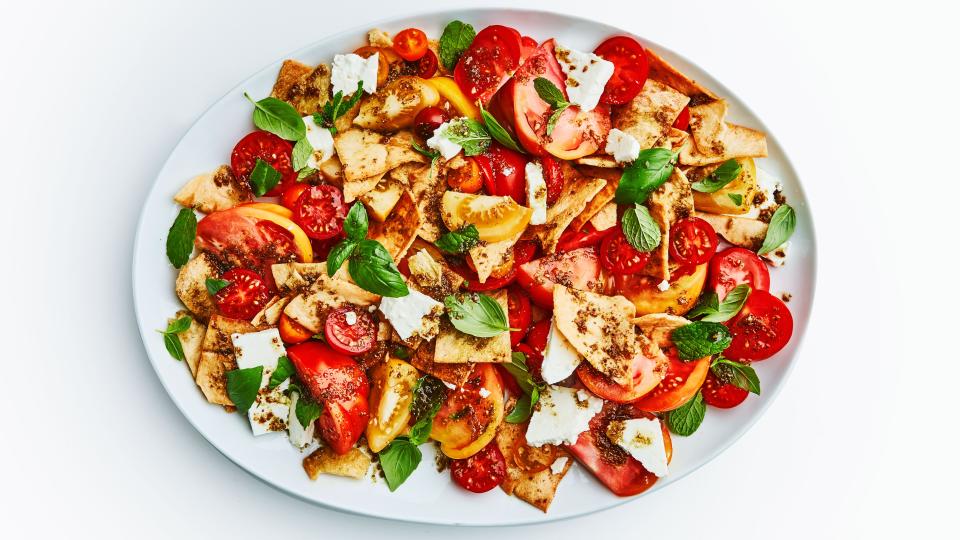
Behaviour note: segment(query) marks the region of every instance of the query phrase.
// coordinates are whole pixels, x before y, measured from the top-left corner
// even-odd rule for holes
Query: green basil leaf
[[[232,370],[226,373],[227,393],[230,398],[239,411],[246,413],[254,402],[259,391],[262,380],[263,372],[263,365],[249,368]]]
[[[569,105],[567,104],[562,105],[562,106],[555,108],[548,120],[546,130],[546,135],[551,136],[554,129],[563,112],[566,110]]]
[[[169,354],[175,359],[182,362],[185,358],[185,354],[183,350],[182,345],[177,334],[173,333],[163,333],[163,338],[165,347]]]
[[[695,396],[686,403],[668,413],[667,418],[667,424],[671,432],[681,436],[688,436],[694,433],[702,423],[707,408],[699,391]]]
[[[197,222],[196,216],[191,208],[183,208],[179,212],[174,222],[169,230],[166,242],[166,252],[168,258],[175,268],[179,268],[186,264],[194,248],[194,242],[196,234]]]
[[[741,309],[749,296],[751,289],[749,284],[744,283],[736,287],[727,294],[727,296],[720,302],[716,293],[711,293],[707,295],[688,313],[687,317],[693,319],[699,317],[701,321],[718,323],[725,322],[735,316]]]
[[[414,150],[428,158],[432,160],[440,157],[440,152],[436,151],[420,146],[417,142],[412,142],[411,145]]]
[[[510,414],[506,416],[505,421],[509,423],[522,423],[528,420],[532,414],[535,406],[539,399],[539,387],[533,387],[531,393],[525,394],[519,398]]]
[[[333,277],[346,260],[347,261],[357,248],[358,242],[345,239],[334,246],[328,254],[327,263],[327,272],[330,277]]]
[[[529,369],[526,364],[526,355],[521,352],[513,352],[511,356],[511,362],[502,364],[505,369],[512,375],[523,392],[529,395],[537,385],[529,371]]]
[[[677,347],[678,355],[681,360],[692,360],[720,353],[730,345],[732,337],[728,329],[722,324],[711,322],[698,321],[674,329],[671,334],[671,338]]]
[[[686,317],[689,319],[695,319],[705,315],[716,313],[719,309],[719,299],[717,293],[710,293],[700,298],[700,299],[691,311],[687,313]]]
[[[476,246],[479,242],[479,232],[475,225],[469,224],[455,231],[451,231],[444,234],[439,238],[435,244],[439,249],[452,254],[461,254]]]
[[[448,316],[454,327],[461,332],[478,337],[493,337],[509,330],[507,317],[501,305],[492,297],[478,293],[462,295],[449,295],[444,300]]]
[[[274,389],[288,379],[295,373],[295,369],[292,363],[286,355],[278,357],[278,361],[277,366],[271,375],[268,384],[269,389]]]
[[[207,278],[205,281],[205,285],[208,292],[211,296],[217,294],[221,290],[231,284],[231,282],[226,280],[214,278]]]
[[[718,380],[722,383],[729,383],[755,394],[760,395],[760,381],[753,367],[746,363],[738,362],[720,356],[711,363],[711,369]]]
[[[758,253],[762,255],[776,249],[785,243],[794,232],[796,225],[796,215],[794,209],[790,206],[786,204],[782,204],[776,210],[770,220],[764,241]]]
[[[727,195],[730,200],[736,205],[738,206],[742,205],[743,200],[743,196],[741,194],[735,193],[728,193]]]
[[[560,89],[551,81],[544,77],[537,77],[534,81],[534,87],[539,97],[553,108],[557,108],[569,105]]]
[[[398,346],[392,351],[392,356],[399,359],[405,360],[410,358],[411,354],[410,350],[402,346]]]
[[[281,178],[281,174],[267,162],[257,157],[256,163],[250,175],[250,181],[254,194],[258,197],[263,196],[277,185]]]
[[[299,170],[296,181],[301,182],[306,179],[318,173],[318,170],[310,167],[304,167]]]
[[[314,421],[318,419],[322,411],[320,404],[313,400],[311,396],[305,392],[299,392],[295,410],[295,415],[302,428],[307,429]]]
[[[435,416],[436,412],[446,399],[447,393],[447,388],[441,380],[435,377],[428,375],[424,375],[418,379],[413,390],[413,398],[410,404],[410,409],[412,417],[418,421],[424,418]]]
[[[193,319],[189,316],[183,316],[169,323],[167,329],[161,333],[168,334],[178,334],[187,330],[190,326]]]
[[[504,146],[519,153],[526,153],[524,149],[516,142],[512,136],[496,119],[496,118],[481,106],[480,110],[485,125],[492,138]]]
[[[443,400],[434,402],[430,409],[423,416],[419,418],[411,428],[409,436],[410,440],[414,445],[418,445],[427,441],[430,435],[434,418],[442,405]]]
[[[696,191],[708,193],[713,193],[721,189],[735,179],[741,175],[742,168],[739,162],[733,158],[723,163],[703,180],[692,183],[691,188]]]
[[[658,247],[661,241],[661,231],[659,226],[649,213],[648,208],[637,203],[633,208],[626,210],[621,219],[621,228],[629,244],[641,252],[649,252]]]
[[[348,268],[350,275],[361,288],[378,295],[392,297],[401,297],[409,294],[409,290],[402,276],[388,251],[378,241],[366,239],[359,242],[355,251],[349,261]]]
[[[454,143],[459,145],[463,148],[465,156],[472,156],[477,155],[487,150],[491,142],[491,137],[482,123],[471,118],[464,117],[451,122],[446,132],[449,140]]]
[[[295,171],[300,171],[306,167],[309,159],[313,153],[314,149],[306,137],[298,140],[293,148],[292,155],[292,166]]]
[[[442,64],[448,71],[452,71],[463,52],[468,48],[477,34],[471,24],[464,23],[458,20],[454,20],[447,24],[440,38],[438,47],[439,53],[439,58]]]
[[[422,461],[422,454],[418,447],[405,437],[399,437],[391,442],[384,450],[379,453],[379,462],[389,489],[392,492],[405,482]]]
[[[663,148],[642,149],[637,159],[624,169],[620,182],[615,193],[616,202],[622,204],[643,203],[651,193],[668,180],[674,169],[675,161],[679,154]]]
[[[358,242],[367,236],[369,224],[369,219],[364,205],[358,201],[353,204],[345,218],[343,228],[348,240]]]
[[[293,106],[281,100],[272,97],[268,97],[256,102],[247,94],[243,95],[254,105],[253,122],[256,127],[290,141],[297,141],[305,137],[306,128],[300,115]]]

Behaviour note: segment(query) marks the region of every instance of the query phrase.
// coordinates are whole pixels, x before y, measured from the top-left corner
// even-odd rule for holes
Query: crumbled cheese
[[[272,390],[263,391],[268,385],[270,377],[276,368],[280,357],[287,355],[277,328],[271,328],[263,331],[241,334],[232,334],[231,338],[238,368],[243,369],[264,366],[259,391],[254,402],[248,411],[248,417],[254,435],[262,435],[270,432],[287,430],[290,407],[290,399],[283,393],[289,385],[289,379]]]
[[[335,149],[332,136],[329,129],[324,128],[317,125],[313,116],[303,116],[303,120],[306,130],[306,140],[313,147],[313,152],[307,160],[307,166],[316,169],[320,167],[318,165],[329,159],[335,155]]]
[[[608,134],[605,148],[605,152],[613,156],[616,161],[621,163],[635,161],[639,155],[641,149],[640,144],[635,137],[628,133],[616,128],[612,128]]]
[[[581,362],[582,358],[577,351],[561,333],[554,322],[551,325],[544,351],[541,369],[541,374],[544,381],[549,384],[554,384],[563,380],[571,375]]]
[[[574,444],[582,433],[589,428],[589,421],[603,408],[603,400],[590,395],[582,390],[555,386],[548,386],[540,396],[530,420],[526,433],[527,442],[531,446],[538,447],[547,444]]]
[[[543,169],[541,163],[532,161],[526,164],[525,169],[527,206],[533,210],[529,223],[531,225],[538,225],[546,223],[547,215],[547,189],[545,180],[543,174]]]
[[[344,314],[346,324],[352,326],[356,324],[358,319],[356,313],[352,311],[349,311]]]
[[[439,316],[443,311],[443,305],[432,298],[412,288],[407,296],[399,297],[383,297],[379,306],[380,310],[393,327],[402,340],[406,341],[415,335],[425,339],[432,339],[439,330]]]
[[[662,293],[666,291],[670,288],[670,284],[668,280],[663,280],[657,285],[658,291],[659,289]]]
[[[553,474],[561,474],[570,458],[564,456],[560,456],[552,463],[550,469]]]
[[[439,152],[444,159],[448,160],[454,157],[462,150],[462,146],[450,140],[450,130],[455,124],[459,122],[459,118],[443,123],[435,129],[434,133],[426,142],[428,147]]]
[[[608,425],[607,432],[608,437],[641,463],[646,469],[659,477],[667,476],[668,466],[664,440],[660,421],[656,419],[644,418],[636,418],[619,421],[613,421]]]
[[[371,94],[377,90],[377,77],[379,66],[379,53],[375,53],[367,59],[353,53],[344,55],[340,54],[334,56],[332,65],[331,80],[333,94],[341,91],[345,97],[356,92],[358,82],[363,81],[363,90]]]
[[[488,389],[481,387],[479,391],[479,394],[481,398],[485,398],[490,397],[491,393]]]
[[[555,55],[562,69],[566,75],[566,87],[569,103],[580,106],[582,111],[591,111],[597,106],[606,84],[614,72],[614,64],[595,54],[574,50],[557,43],[555,49]]]

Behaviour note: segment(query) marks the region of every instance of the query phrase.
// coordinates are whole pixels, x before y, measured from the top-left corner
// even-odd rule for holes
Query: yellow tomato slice
[[[371,414],[366,429],[366,435],[369,447],[375,453],[383,449],[406,428],[410,417],[410,407],[413,397],[413,391],[418,378],[418,372],[411,364],[399,359],[391,358],[386,362],[378,365],[371,371],[371,388],[369,400]]]
[[[289,219],[278,214],[253,205],[235,207],[234,210],[242,215],[273,222],[288,231],[293,235],[294,243],[300,255],[301,262],[313,262],[313,254],[312,245],[309,238],[299,226]]]
[[[522,232],[528,224],[532,215],[532,209],[519,205],[509,196],[502,197],[461,193],[454,191],[446,191],[443,196],[441,206],[441,216],[446,226],[452,231],[471,224],[477,227],[480,240],[487,242],[496,242],[513,238]]]
[[[496,368],[491,364],[477,364],[466,383],[455,391],[449,393],[447,399],[434,419],[430,437],[441,443],[441,451],[448,457],[454,459],[464,459],[477,453],[493,439],[503,419],[504,411],[502,382]]]
[[[460,89],[456,82],[452,78],[444,77],[434,77],[427,81],[436,89],[440,96],[447,100],[460,115],[477,120],[481,119],[480,110]]]
[[[242,206],[252,208],[257,208],[271,212],[287,219],[292,219],[293,213],[290,209],[278,204],[261,202],[254,202],[241,205]]]

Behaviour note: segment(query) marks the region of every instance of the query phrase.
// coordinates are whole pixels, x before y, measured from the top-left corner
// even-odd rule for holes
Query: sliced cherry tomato
[[[255,131],[243,137],[235,146],[231,156],[231,166],[238,179],[243,182],[249,182],[250,174],[256,165],[257,159],[261,159],[281,173],[281,181],[272,189],[264,195],[269,196],[278,196],[296,182],[297,173],[292,169],[292,145],[288,142],[273,134],[265,131]]]
[[[559,161],[551,156],[543,156],[541,160],[542,167],[547,190],[547,204],[551,206],[556,203],[562,193],[565,186],[565,181],[560,163]]]
[[[468,291],[475,292],[484,292],[501,289],[511,284],[516,278],[517,273],[515,269],[511,269],[504,275],[500,277],[493,277],[492,275],[483,283],[479,282],[476,272],[472,270],[465,264],[460,264],[450,263],[450,268],[466,280],[464,286]]]
[[[670,242],[669,249],[670,255],[674,262],[687,266],[696,266],[708,262],[714,254],[718,246],[718,237],[712,226],[704,220],[696,217],[688,217],[675,222],[671,227],[669,236]]]
[[[793,330],[793,318],[787,306],[778,298],[766,291],[754,290],[749,296],[739,314],[726,323],[733,337],[731,344],[723,353],[730,358],[741,360],[763,360],[769,358],[781,350],[790,340]]]
[[[520,63],[522,46],[520,33],[509,27],[498,25],[491,25],[479,32],[469,47],[461,56],[454,70],[454,78],[460,88],[471,100],[486,103],[489,99],[507,80]]]
[[[323,185],[313,186],[303,192],[297,200],[294,211],[294,221],[301,226],[306,234],[310,237],[317,240],[324,240],[338,235],[342,230],[343,222],[347,212],[347,208],[344,202],[342,192],[335,186],[324,184]]]
[[[709,357],[694,361],[685,362],[680,360],[675,347],[670,347],[662,350],[669,361],[665,377],[653,390],[634,403],[641,410],[652,412],[662,412],[672,410],[682,405],[695,395],[702,385],[708,372],[711,359]]]
[[[507,148],[494,141],[489,147],[487,151],[475,158],[480,163],[484,171],[490,174],[484,176],[486,183],[486,188],[489,195],[502,196],[510,196],[520,205],[525,204],[525,168],[527,161],[524,155]]]
[[[638,250],[629,244],[625,235],[619,226],[614,226],[614,232],[603,239],[599,252],[600,263],[604,270],[617,275],[629,275],[638,273],[643,269],[649,260],[650,254]]]
[[[475,193],[479,192],[483,185],[483,181],[481,173],[481,169],[477,162],[477,159],[472,157],[464,157],[465,164],[459,168],[447,170],[446,179],[448,185],[451,189],[465,193]]]
[[[219,311],[227,317],[245,320],[250,320],[264,307],[269,299],[269,290],[261,276],[254,271],[240,268],[235,268],[223,274],[222,279],[230,283],[218,291],[214,297]]]
[[[422,109],[416,116],[414,122],[414,129],[417,135],[424,139],[428,139],[433,136],[434,131],[442,124],[450,120],[449,114],[440,107],[432,106]]]
[[[646,470],[641,464],[618,445],[612,442],[607,435],[607,427],[611,421],[635,418],[656,418],[630,405],[619,405],[607,402],[603,408],[590,422],[588,430],[582,433],[575,444],[566,446],[569,452],[613,493],[619,496],[629,496],[638,494],[650,488],[658,479],[654,474]],[[665,449],[669,463],[672,457],[672,444],[669,432],[661,420]]]
[[[521,436],[518,437],[508,457],[516,467],[525,473],[534,474],[547,469],[556,461],[559,453],[559,448],[551,444],[545,444],[539,447],[535,447],[529,446],[523,433],[521,431]]]
[[[449,392],[446,400],[434,418],[430,437],[441,443],[441,451],[448,457],[455,459],[464,459],[477,453],[493,439],[503,418],[503,386],[498,372],[492,364],[477,363],[464,384],[455,391]]]
[[[310,339],[313,334],[310,330],[301,325],[283,313],[278,322],[278,330],[283,341],[288,344],[295,344],[304,342]]]
[[[325,323],[324,330],[327,343],[337,352],[353,356],[362,354],[373,348],[376,340],[377,325],[367,310],[347,306],[336,309],[328,314]]]
[[[765,291],[769,289],[770,281],[769,272],[765,263],[753,252],[744,248],[732,247],[718,253],[711,259],[710,264],[708,282],[708,289],[716,292],[721,300],[733,289],[738,285],[748,283],[754,291],[760,290]]]
[[[436,73],[438,69],[438,60],[436,55],[432,50],[428,49],[419,60],[416,61],[415,69],[417,76],[426,79],[432,78]]]
[[[530,300],[525,291],[524,291],[514,284],[508,290],[508,307],[509,327],[518,329],[511,332],[511,343],[514,347],[521,342],[526,335],[530,325],[532,313]]]
[[[393,38],[393,48],[396,53],[405,60],[412,62],[418,60],[424,56],[428,50],[428,40],[426,34],[421,30],[414,28],[410,28],[401,31]]]
[[[410,410],[413,399],[413,391],[417,383],[419,375],[416,368],[401,359],[391,358],[385,362],[378,363],[370,372],[371,382],[369,401],[371,412],[371,418],[366,427],[366,438],[371,451],[378,452],[382,450],[407,427],[411,414]]]
[[[616,36],[606,40],[596,48],[595,53],[614,64],[614,72],[608,81],[601,97],[601,103],[612,105],[622,105],[633,99],[641,90],[647,78],[649,70],[649,61],[644,49],[636,40],[625,36]]]
[[[329,254],[333,247],[345,238],[345,234],[342,230],[337,236],[323,240],[311,239],[311,242],[315,259],[319,261],[324,261],[328,258]]]
[[[735,407],[745,400],[749,392],[730,383],[721,383],[711,371],[707,375],[703,385],[702,394],[705,403],[712,406],[726,409]]]
[[[599,286],[600,278],[600,265],[595,251],[591,248],[583,248],[567,252],[557,253],[531,261],[520,266],[517,275],[518,282],[529,292],[534,303],[544,308],[553,309],[553,289],[555,284],[559,283],[572,288],[582,290],[594,290]]]
[[[552,322],[552,316],[533,323],[524,342],[533,349],[537,354],[542,356],[545,350]]]
[[[317,424],[322,438],[337,454],[345,454],[355,445],[364,431],[369,415],[368,403],[369,385],[365,373],[355,361],[348,356],[336,352],[320,341],[309,341],[287,349],[287,355],[293,363],[299,377],[312,397],[322,404],[322,411]]]
[[[282,206],[292,211],[295,209],[296,202],[301,194],[311,186],[306,183],[296,183],[285,190],[281,197],[281,202]],[[292,218],[292,214],[288,217]]]
[[[689,107],[685,106],[681,111],[671,127],[685,132],[688,128],[690,119],[690,114]]]
[[[465,459],[455,459],[450,462],[451,477],[456,484],[469,491],[476,493],[484,493],[500,485],[506,477],[506,462],[499,448],[495,442],[490,442],[479,452]]]
[[[645,347],[638,347],[631,362],[632,382],[628,385],[619,385],[597,370],[587,362],[583,362],[576,370],[579,380],[593,393],[599,397],[613,402],[624,403],[635,401],[649,393],[661,383],[665,374],[665,367],[668,362],[660,349],[651,343],[647,343]]]
[[[557,252],[564,252],[586,247],[597,247],[604,238],[616,232],[616,226],[600,231],[595,230],[592,225],[587,223],[581,231],[566,230],[560,237],[557,248]]]

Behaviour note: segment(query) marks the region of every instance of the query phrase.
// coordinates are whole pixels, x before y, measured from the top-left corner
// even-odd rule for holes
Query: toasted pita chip
[[[513,247],[524,233],[523,229],[512,238],[503,241],[486,243],[482,242],[468,251],[469,255],[474,265],[480,283],[485,283],[495,269],[508,265],[512,266],[513,256]]]
[[[288,296],[284,297],[278,296],[274,296],[253,318],[250,322],[256,326],[273,326],[277,325],[285,307],[292,300],[293,296]]]
[[[392,169],[400,165],[408,163],[418,163],[425,164],[430,162],[430,159],[418,152],[412,146],[417,141],[412,132],[406,130],[402,130],[389,137],[385,142],[388,154],[387,159],[388,168]]]
[[[377,185],[374,189],[358,197],[361,202],[363,203],[372,219],[379,222],[384,222],[387,218],[399,200],[405,187],[391,177],[384,177]]]
[[[728,123],[726,134],[723,140],[723,153],[715,155],[709,155],[701,153],[694,142],[693,137],[689,137],[685,140],[680,148],[679,163],[686,166],[701,166],[719,163],[731,159],[749,157],[767,157],[766,135],[762,132],[738,125]]]
[[[364,290],[352,283],[340,279],[328,277],[324,271],[316,279],[307,291],[293,298],[284,309],[283,313],[313,333],[319,333],[322,329],[327,313],[332,310],[348,304],[354,304],[360,306],[369,306],[379,301],[380,297]]]
[[[344,201],[349,203],[367,194],[376,188],[377,185],[383,180],[385,173],[381,173],[370,177],[356,180],[343,180],[342,189],[344,196]]]
[[[210,318],[202,343],[200,358],[196,376],[196,382],[210,403],[228,406],[233,406],[233,402],[229,397],[226,390],[226,372],[237,368],[234,350],[231,338],[232,334],[243,334],[258,331],[257,327],[248,322],[240,320],[227,318],[219,315],[215,315]]]
[[[557,328],[570,343],[592,366],[618,384],[629,384],[631,380],[631,361],[636,351],[636,335],[630,319],[636,314],[633,302],[621,296],[607,296],[568,288],[557,284],[554,288],[554,320]]]
[[[582,229],[584,225],[596,215],[609,203],[613,200],[619,181],[619,177],[615,180],[606,179],[606,184],[590,201],[585,207],[583,211],[570,223],[569,228],[571,230],[578,231]]]
[[[601,178],[588,178],[575,169],[567,162],[562,163],[565,182],[564,190],[556,203],[547,209],[547,221],[542,225],[529,226],[526,233],[536,236],[540,241],[545,253],[549,254],[555,251],[560,237],[577,215],[583,211],[589,202],[608,182]]]
[[[688,97],[670,87],[651,79],[647,79],[640,93],[627,104],[614,110],[611,118],[613,126],[633,136],[640,144],[641,149],[653,148],[661,141],[666,140],[677,117],[689,101]]]
[[[717,155],[723,155],[725,151],[724,142],[728,129],[725,119],[728,107],[726,101],[721,99],[695,106],[689,107],[690,115],[689,128],[695,145],[699,153],[712,156]]]
[[[674,128],[671,128],[666,141],[669,145],[668,149],[680,149],[685,143],[689,137],[689,134],[685,131]],[[665,144],[664,147],[668,147]]]
[[[441,320],[440,332],[436,340],[434,359],[435,363],[505,363],[511,361],[511,349],[510,332],[503,332],[491,338],[480,338],[466,334],[454,328],[447,318]],[[489,295],[498,302],[506,314],[508,309],[507,294],[505,290],[500,290]]]
[[[517,466],[514,460],[506,459],[507,475],[500,487],[509,495],[513,495],[546,513],[553,500],[560,482],[569,470],[573,462],[568,453],[561,448],[557,448],[557,455],[555,464],[560,463],[559,472],[554,472],[552,467],[533,473],[528,472]],[[506,456],[514,455],[515,449],[525,441],[526,423],[518,424],[503,422],[498,429],[495,441],[501,452]],[[508,410],[512,409],[512,404],[508,404]]]
[[[188,261],[179,271],[175,285],[176,294],[191,313],[202,322],[206,322],[217,310],[216,304],[206,288],[206,278],[219,278],[221,272],[218,264],[211,256],[202,252],[196,257]]]
[[[444,230],[441,215],[441,200],[446,188],[446,183],[440,175],[439,163],[432,163],[427,165],[411,163],[398,167],[391,172],[391,176],[409,186],[412,195],[417,204],[422,220],[418,235],[429,242],[435,242],[440,236]]]
[[[203,340],[206,330],[206,326],[191,316],[191,321],[190,325],[187,329],[177,335],[184,353],[184,359],[190,371],[193,378],[196,379],[197,372],[199,364]],[[179,310],[174,317],[167,320],[170,323],[185,316],[190,316],[190,313],[184,310]]]
[[[596,154],[587,156],[577,159],[576,162],[579,165],[601,168],[620,168],[621,166],[612,156],[600,154]]]
[[[589,223],[593,226],[595,230],[600,231],[606,230],[617,225],[617,207],[616,203],[611,202],[603,206],[601,210],[590,219]]]
[[[341,189],[342,191],[344,179],[342,163],[336,155],[335,155],[320,164],[319,169],[320,176],[329,183]]]
[[[669,255],[669,230],[676,221],[691,216],[694,211],[694,203],[690,183],[679,168],[674,168],[670,178],[647,198],[647,205],[651,216],[661,229],[661,244],[652,251],[649,261],[642,271],[646,275],[665,280],[670,280]]]
[[[660,347],[669,347],[674,345],[670,336],[673,330],[686,325],[692,322],[683,317],[662,313],[654,313],[635,318],[632,322],[639,327],[643,334]]]
[[[346,454],[338,454],[328,447],[320,447],[302,460],[302,464],[306,473],[311,480],[316,480],[320,474],[329,474],[358,479],[364,477],[372,464],[371,458],[361,450],[355,447],[350,449]]]
[[[363,129],[354,128],[338,133],[334,138],[334,145],[343,168],[346,190],[346,184],[350,182],[357,182],[385,174],[389,169],[387,161],[387,147],[383,143],[383,136],[375,132]],[[370,186],[370,190],[376,186],[376,181]]]
[[[312,72],[313,68],[296,60],[286,59],[282,64],[270,96],[283,100],[287,99],[292,87]]]
[[[229,166],[223,165],[213,172],[197,175],[192,179],[175,195],[174,200],[183,206],[195,208],[204,213],[210,213],[231,208],[242,203],[252,201],[254,197],[249,184],[239,181],[232,172]]]
[[[456,386],[460,386],[465,383],[473,369],[474,363],[461,364],[441,363],[435,362],[435,341],[423,343],[419,346],[409,362],[419,370]]]
[[[404,190],[392,213],[394,217],[382,223],[370,222],[368,237],[381,243],[391,255],[396,263],[401,259],[417,236],[423,221],[418,206],[409,190]]]
[[[697,213],[698,217],[708,222],[721,237],[731,244],[755,251],[761,247],[765,238],[768,227],[767,223],[756,219],[704,213]]]
[[[391,48],[394,45],[390,34],[383,30],[375,28],[369,31],[367,35],[368,42],[370,46]]]
[[[271,270],[277,289],[279,296],[285,296],[301,293],[307,289],[319,276],[326,273],[326,263],[306,263],[292,262],[271,265]]]
[[[673,88],[691,98],[691,101],[698,103],[708,100],[717,99],[716,95],[708,89],[682,74],[671,65],[649,48],[645,48],[649,62],[649,67],[648,78],[658,81]]]
[[[445,297],[457,291],[465,279],[451,269],[441,254],[435,253],[431,246],[424,241],[418,238],[414,242],[409,251],[414,254],[407,258],[411,278],[423,293],[438,301],[442,302]]]
[[[282,66],[271,95],[292,104],[301,116],[319,112],[322,106],[330,99],[331,75],[329,67],[322,63],[313,68],[292,60],[286,60]]]

